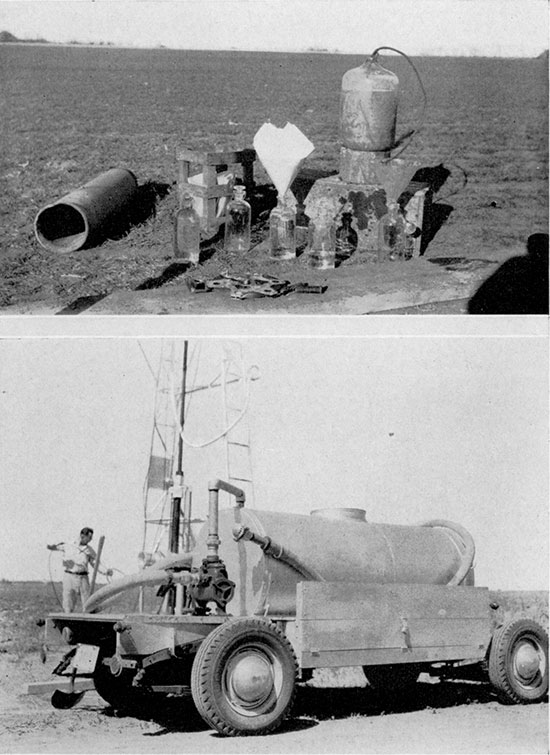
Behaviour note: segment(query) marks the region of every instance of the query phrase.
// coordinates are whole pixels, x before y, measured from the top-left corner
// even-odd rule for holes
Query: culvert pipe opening
[[[88,220],[84,212],[76,206],[60,202],[45,208],[38,213],[35,220],[35,233],[38,241],[45,248],[51,251],[68,253],[79,249],[87,242],[90,230]]]

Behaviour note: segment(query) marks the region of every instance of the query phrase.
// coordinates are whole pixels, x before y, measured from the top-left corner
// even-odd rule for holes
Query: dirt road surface
[[[320,686],[299,689],[293,714],[277,733],[265,737],[225,738],[208,728],[195,711],[190,700],[172,700],[160,710],[130,716],[117,713],[94,692],[87,692],[74,709],[54,711],[49,702],[49,695],[31,696],[22,694],[28,682],[47,680],[51,663],[43,666],[36,655],[22,659],[5,654],[0,659],[0,752],[11,753],[375,753],[548,753],[548,704],[528,706],[506,706],[499,704],[486,686],[460,683],[428,683],[422,675],[413,695],[392,694],[385,702],[375,698],[366,685],[359,669],[346,674],[341,686],[323,687],[323,677],[316,683]],[[350,686],[354,672],[357,686]]]

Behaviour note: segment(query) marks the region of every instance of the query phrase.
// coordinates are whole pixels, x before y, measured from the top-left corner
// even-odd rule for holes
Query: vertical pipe
[[[177,460],[174,483],[174,487],[177,488],[177,494],[172,497],[171,507],[170,528],[169,547],[171,552],[175,553],[179,552],[180,531],[181,523],[181,508],[182,498],[181,493],[183,486],[183,441],[181,437],[185,420],[185,405],[187,372],[188,352],[188,342],[184,341],[184,348],[182,374],[181,395],[178,438]],[[169,613],[174,613],[176,602],[176,595],[172,590],[169,594],[169,598],[167,606]]]
[[[190,523],[191,525],[192,502],[192,492],[190,488],[186,488],[184,492],[184,496],[183,517],[184,521],[183,538],[183,552],[188,553],[191,551],[191,530]]]
[[[101,556],[102,551],[105,539],[103,535],[99,539],[97,552],[93,570],[92,578],[90,588],[90,595],[94,592],[97,575]]]
[[[207,560],[211,561],[215,561],[219,560],[218,548],[220,541],[218,534],[218,487],[210,487],[209,492],[209,532],[207,540]]]

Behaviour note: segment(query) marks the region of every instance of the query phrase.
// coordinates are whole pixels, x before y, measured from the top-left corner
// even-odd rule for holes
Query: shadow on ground
[[[57,315],[73,315],[78,314],[88,309],[98,302],[110,295],[107,293],[102,293],[102,294],[80,297],[66,306],[58,312],[54,313]]]
[[[526,255],[520,255],[507,260],[485,281],[481,285],[469,301],[468,308],[469,314],[549,314],[549,274],[548,270],[549,260],[549,235],[544,233],[536,233],[528,237]]]
[[[496,698],[488,684],[461,682],[442,682],[434,684],[420,682],[411,689],[389,694],[375,693],[368,688],[317,688],[298,685],[293,713],[276,732],[283,733],[307,729],[317,725],[321,721],[361,716],[367,717],[406,713],[425,710],[437,710],[461,705],[494,703]],[[206,731],[210,728],[199,715],[189,695],[184,698],[171,698],[149,705],[146,710],[134,711],[126,714],[107,706],[100,714],[108,717],[130,717],[159,724],[159,731],[143,733],[145,737],[159,737],[169,733]],[[222,736],[214,732],[215,737]]]
[[[104,229],[101,240],[97,240],[92,246],[98,246],[100,241],[121,239],[125,236],[135,227],[144,223],[155,215],[158,202],[166,197],[171,189],[170,184],[154,181],[148,181],[137,187],[136,196],[129,207],[128,211],[120,214]]]
[[[423,220],[422,237],[420,250],[420,254],[424,255],[429,245],[443,225],[447,222],[454,209],[453,206],[446,203],[437,198],[435,201],[427,203]],[[439,191],[444,187],[451,176],[451,170],[442,164],[434,166],[427,166],[418,170],[413,177],[414,182],[424,183],[428,184],[431,197],[436,196]],[[467,181],[466,173],[464,175],[464,182],[462,188],[466,185]]]

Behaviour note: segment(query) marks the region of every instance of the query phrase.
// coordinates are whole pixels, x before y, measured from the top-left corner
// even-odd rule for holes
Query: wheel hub
[[[537,649],[532,643],[523,642],[516,651],[514,662],[514,666],[517,676],[521,682],[525,684],[531,682],[536,676],[540,669],[541,658]]]
[[[227,677],[228,685],[234,699],[243,707],[252,708],[259,706],[267,700],[273,692],[274,688],[272,669],[268,658],[256,652],[252,652],[240,656],[234,659],[228,671]]]

